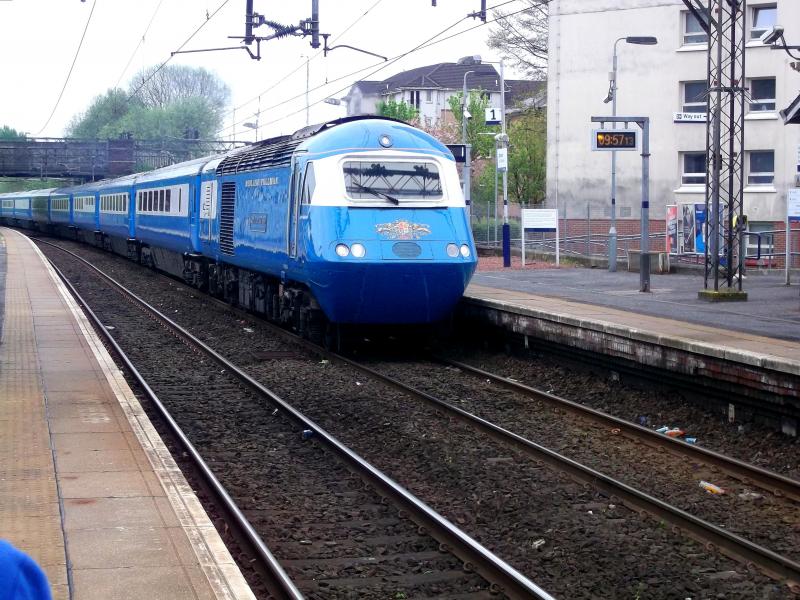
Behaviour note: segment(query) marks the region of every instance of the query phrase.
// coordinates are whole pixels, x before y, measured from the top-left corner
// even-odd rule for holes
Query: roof
[[[500,75],[492,64],[482,63],[440,63],[419,67],[398,73],[382,81],[366,80],[356,82],[352,88],[357,88],[365,95],[385,95],[408,89],[436,89],[457,90],[463,87],[465,74],[469,73],[467,77],[468,88],[472,90],[480,89],[492,92],[499,92]],[[506,80],[506,104],[511,107],[520,100],[540,93],[546,85],[541,81],[519,80]]]
[[[800,94],[785,110],[779,111],[784,120],[785,124],[800,124]]]

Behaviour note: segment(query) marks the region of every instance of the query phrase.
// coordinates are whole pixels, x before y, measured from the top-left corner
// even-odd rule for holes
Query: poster
[[[705,232],[706,210],[705,204],[696,204],[693,206],[694,212],[695,240],[694,251],[700,254],[705,253],[706,245]]]
[[[682,226],[682,244],[681,253],[695,253],[695,206],[693,205],[686,204],[681,206],[682,212],[681,216]]]
[[[666,233],[666,250],[668,254],[676,254],[679,252],[678,243],[678,211],[676,205],[668,205],[666,208],[666,224],[667,228]]]

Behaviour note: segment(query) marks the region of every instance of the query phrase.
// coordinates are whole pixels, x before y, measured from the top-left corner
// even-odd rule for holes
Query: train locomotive
[[[92,243],[183,279],[186,283],[305,333],[336,324],[426,324],[445,319],[461,297],[478,263],[453,155],[447,147],[429,135],[400,121],[375,117],[349,117],[309,127],[213,157],[194,160],[144,173],[72,187],[0,195],[0,218],[4,222]]]

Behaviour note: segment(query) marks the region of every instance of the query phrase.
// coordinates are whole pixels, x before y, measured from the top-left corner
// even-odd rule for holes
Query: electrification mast
[[[706,299],[747,300],[747,295],[742,289],[742,275],[744,263],[744,242],[747,226],[744,216],[743,196],[744,180],[744,125],[746,90],[745,36],[746,0],[708,0],[706,6],[703,0],[682,0],[708,34],[707,116],[705,220],[704,226],[705,282],[699,297]]]

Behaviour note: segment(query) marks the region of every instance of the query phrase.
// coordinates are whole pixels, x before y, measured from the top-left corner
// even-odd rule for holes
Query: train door
[[[199,224],[199,235],[201,243],[211,245],[213,236],[213,225],[215,221],[217,213],[218,191],[217,189],[218,185],[216,180],[212,180],[203,182],[201,188]]]
[[[288,229],[287,234],[288,247],[287,251],[289,258],[297,258],[298,221],[302,191],[302,175],[297,159],[295,161],[292,178],[291,195],[289,205],[289,212],[287,222]]]

